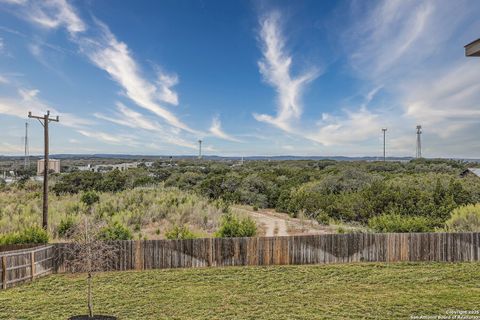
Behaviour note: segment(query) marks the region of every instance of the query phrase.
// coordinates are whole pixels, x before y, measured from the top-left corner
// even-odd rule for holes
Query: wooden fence
[[[37,244],[10,244],[8,245],[0,245],[0,252],[17,250],[31,248],[40,246]]]
[[[287,265],[367,262],[425,261],[454,262],[480,261],[480,233],[406,233],[404,234],[336,234],[301,236],[246,238],[213,238],[186,240],[115,241],[114,259],[109,270],[132,270],[203,267]],[[60,243],[45,246],[6,252],[0,252],[2,288],[6,288],[52,272],[68,272],[67,263],[71,251],[68,247],[72,244]]]
[[[1,266],[0,271],[1,279],[0,283],[2,290],[24,282],[31,281],[35,278],[46,275],[54,271],[54,261],[55,245],[45,245],[43,246],[37,246],[24,249],[0,252]]]
[[[115,260],[112,265],[112,270],[131,270],[199,267],[287,265],[368,262],[426,261],[455,262],[480,261],[480,233],[406,233],[404,234],[337,234],[302,236],[247,238],[215,238],[184,240],[164,240],[122,241],[116,242],[117,251]],[[66,244],[58,244],[57,249],[57,263],[56,268],[58,272],[66,272],[65,261],[69,259],[64,254]]]

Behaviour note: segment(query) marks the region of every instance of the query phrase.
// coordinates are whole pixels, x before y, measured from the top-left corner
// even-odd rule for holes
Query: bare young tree
[[[87,283],[88,287],[87,294],[88,318],[94,318],[93,307],[93,277],[96,272],[107,271],[112,269],[116,260],[118,253],[117,247],[110,242],[102,240],[101,232],[104,225],[98,222],[94,224],[91,216],[85,215],[83,222],[79,223],[72,231],[70,238],[72,242],[67,244],[63,247],[64,253],[66,270],[74,273],[81,272],[87,274]]]

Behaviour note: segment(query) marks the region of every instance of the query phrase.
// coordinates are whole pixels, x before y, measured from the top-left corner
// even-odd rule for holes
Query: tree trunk
[[[88,307],[89,317],[93,317],[93,307],[92,290],[92,275],[90,271],[88,274]]]
[[[93,317],[93,307],[92,286],[92,258],[93,260],[91,249],[91,245],[89,231],[88,229],[89,225],[89,221],[87,217],[85,217],[85,237],[87,248],[87,259],[88,281],[88,305],[89,317]]]

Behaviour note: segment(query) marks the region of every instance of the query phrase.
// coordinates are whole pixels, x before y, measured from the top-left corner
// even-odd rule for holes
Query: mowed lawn
[[[410,315],[445,315],[450,310],[480,310],[480,263],[430,263],[366,264],[310,266],[241,267],[115,272],[97,274],[95,282],[95,313],[115,315],[122,319],[342,319],[410,319]],[[65,319],[72,315],[85,313],[86,282],[83,274],[71,275],[52,275],[19,287],[0,292],[0,319]]]

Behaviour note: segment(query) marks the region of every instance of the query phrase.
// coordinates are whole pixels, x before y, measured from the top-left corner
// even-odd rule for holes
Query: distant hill
[[[120,154],[51,154],[50,158],[75,160],[80,159],[114,159],[137,160],[145,160],[168,159],[171,157],[175,159],[193,159],[198,157],[195,155],[176,155],[172,156],[168,155],[142,155]],[[299,160],[325,160],[348,161],[375,161],[382,160],[382,157],[362,156],[355,157],[341,156],[303,156],[282,155],[278,156],[247,156],[243,157],[244,160],[262,160],[266,161]],[[216,160],[220,161],[225,160],[238,160],[242,159],[242,156],[227,156],[205,155],[202,159],[209,160]],[[411,157],[387,157],[387,161],[408,161],[414,158]],[[0,156],[0,160],[18,160],[23,159],[23,156]],[[450,158],[450,159],[470,161],[473,162],[480,162],[480,159],[468,159]],[[43,157],[39,155],[35,155],[30,157],[33,159],[38,159]]]

